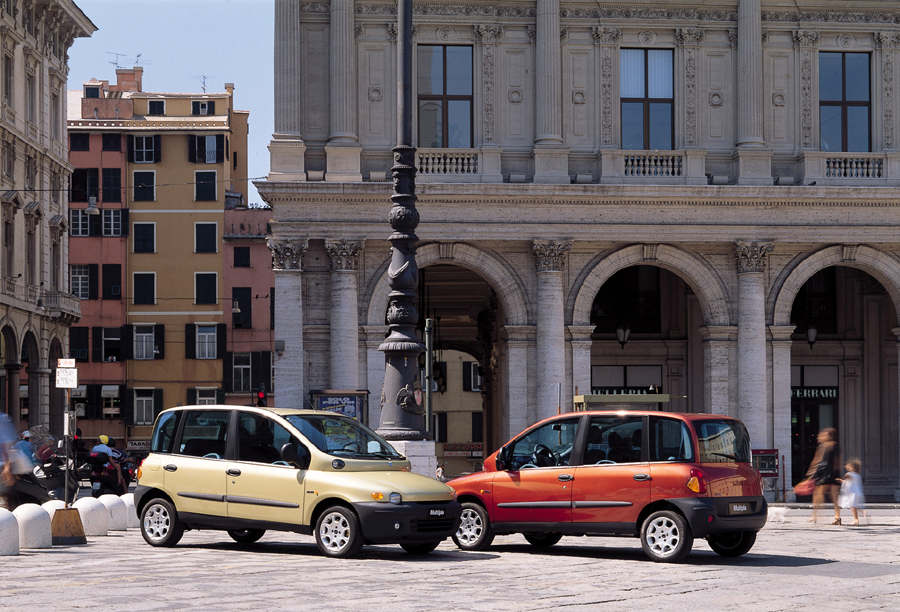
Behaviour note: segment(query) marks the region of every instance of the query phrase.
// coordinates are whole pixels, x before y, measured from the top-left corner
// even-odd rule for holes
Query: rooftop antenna
[[[120,68],[119,58],[127,55],[128,54],[117,52],[108,52],[107,50],[106,54],[112,56],[113,59],[109,60],[109,61],[116,69]]]
[[[135,58],[134,65],[136,67],[141,66],[142,58],[142,53],[138,53]]]
[[[202,93],[206,93],[207,91],[207,75],[205,74],[201,74],[200,76]]]

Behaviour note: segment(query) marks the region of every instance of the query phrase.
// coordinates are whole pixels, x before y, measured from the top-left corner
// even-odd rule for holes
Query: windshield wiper
[[[709,454],[712,454],[710,455],[721,456],[730,459],[737,462],[738,460],[737,456],[729,454],[723,453],[714,452]]]
[[[388,453],[380,452],[368,452],[366,453],[360,453],[359,456],[372,456],[377,458],[386,459],[395,459],[399,460],[406,459],[401,455],[393,455]]]

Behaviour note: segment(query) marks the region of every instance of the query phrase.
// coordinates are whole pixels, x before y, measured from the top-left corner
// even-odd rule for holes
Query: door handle
[[[637,473],[633,475],[633,479],[636,481],[647,481],[651,480],[651,476],[649,474],[643,473]]]
[[[240,476],[241,474],[241,470],[233,468],[230,468],[226,470],[226,474],[230,476]]]
[[[558,476],[558,480],[563,482],[568,481],[572,481],[574,480],[574,476],[570,474],[561,474],[559,475]]]
[[[164,466],[164,470],[171,472],[173,472],[177,470],[177,466],[173,464],[168,464]]]

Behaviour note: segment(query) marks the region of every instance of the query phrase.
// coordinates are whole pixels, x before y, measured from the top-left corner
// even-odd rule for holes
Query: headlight
[[[390,503],[395,504],[401,504],[402,502],[402,496],[400,493],[394,492],[390,494],[389,499]]]

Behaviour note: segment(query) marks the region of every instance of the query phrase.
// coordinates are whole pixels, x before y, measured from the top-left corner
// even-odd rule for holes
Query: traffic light
[[[263,407],[267,406],[267,395],[265,385],[264,383],[260,385],[256,395],[257,397],[257,406]]]

